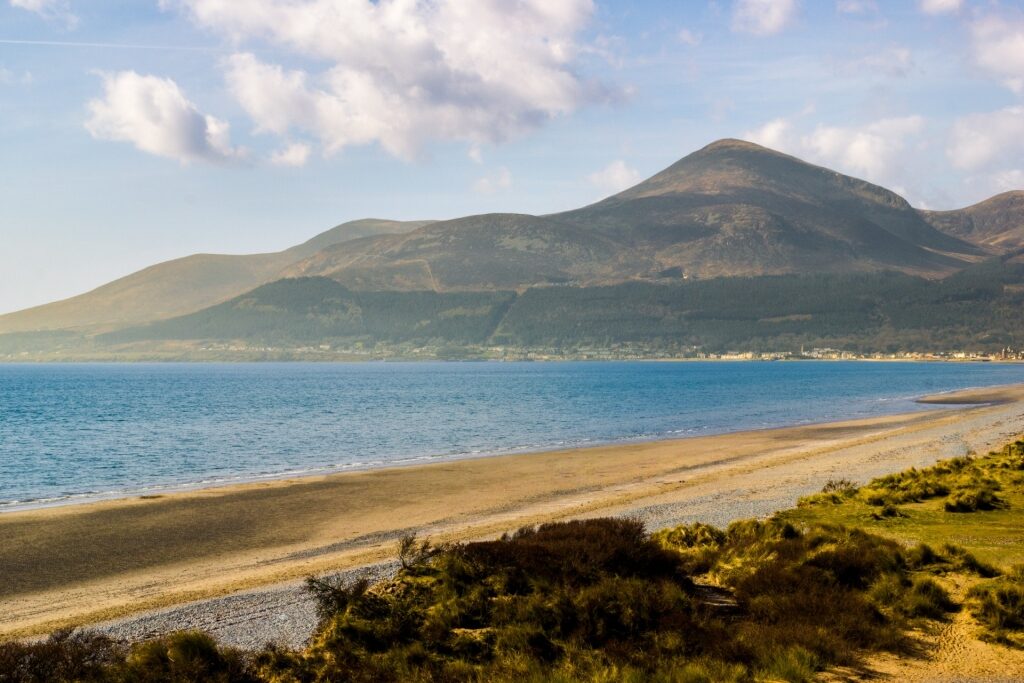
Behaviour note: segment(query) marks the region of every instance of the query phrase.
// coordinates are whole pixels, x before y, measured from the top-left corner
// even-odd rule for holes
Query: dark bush
[[[135,683],[188,683],[201,681],[205,683],[255,683],[259,680],[249,668],[246,658],[238,651],[220,647],[212,637],[204,633],[192,631],[176,633],[135,646],[119,669],[117,678]]]
[[[15,642],[0,643],[0,683],[51,683],[107,681],[110,667],[124,659],[124,648],[105,636],[82,631],[62,630],[56,632],[45,640],[31,643]]]
[[[822,493],[836,493],[845,496],[851,496],[857,493],[858,489],[857,485],[853,482],[844,478],[832,479],[827,480],[822,489]]]
[[[365,594],[370,585],[368,580],[363,578],[349,584],[342,577],[307,577],[305,587],[315,600],[319,619],[323,621],[338,613],[343,612],[350,603]]]
[[[970,601],[971,613],[983,627],[988,638],[1001,642],[1024,647],[1024,565],[1018,565],[1007,576],[980,584],[972,588],[968,595]]]
[[[944,508],[946,512],[963,513],[997,509],[1005,506],[1004,502],[990,489],[982,488],[970,490],[960,490],[955,492],[945,501]]]
[[[948,592],[932,579],[925,577],[920,577],[914,580],[909,590],[905,592],[898,604],[898,609],[908,617],[917,618],[941,619],[948,613],[956,611],[958,607],[949,596]]]

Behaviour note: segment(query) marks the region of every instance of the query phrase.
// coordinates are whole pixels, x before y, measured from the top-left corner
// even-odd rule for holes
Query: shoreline
[[[133,498],[36,509],[0,514],[0,548],[0,570],[8,584],[0,590],[0,638],[41,634],[57,627],[97,623],[152,610],[293,582],[311,574],[343,570],[391,560],[397,539],[410,532],[442,542],[491,537],[524,525],[573,517],[636,514],[653,528],[699,519],[721,524],[736,518],[769,514],[836,477],[865,478],[1000,444],[1019,431],[1024,414],[1024,384],[921,397],[937,409],[847,421],[537,453],[505,455],[235,485],[147,498]]]
[[[578,442],[565,446],[546,446],[456,454],[429,454],[386,461],[317,466],[301,469],[267,473],[247,474],[190,482],[144,485],[119,490],[70,494],[62,497],[0,502],[0,518],[8,514],[124,500],[156,498],[209,490],[217,490],[253,484],[300,481],[307,478],[328,477],[353,473],[371,472],[428,465],[512,456],[529,456],[556,452],[679,441],[689,439],[824,425],[835,421],[807,421],[723,431],[698,431],[686,436],[661,434],[652,436]],[[940,409],[944,406],[961,406],[995,404],[1000,402],[1000,398],[991,398],[1002,390],[1014,388],[1018,385],[995,385],[962,388],[931,395],[896,399],[896,403],[907,403],[926,406],[918,410],[898,410],[908,405],[898,406],[897,412],[882,412],[852,419],[872,419],[890,416],[908,415]],[[707,362],[770,362],[755,360],[726,361],[715,360]],[[840,361],[818,361],[809,358],[806,362],[844,362]],[[866,362],[890,362],[867,359],[862,359]],[[945,361],[914,361],[925,363]],[[677,362],[670,358],[665,362]],[[788,362],[804,362],[800,359]]]
[[[564,363],[568,362],[589,363],[629,362],[648,363],[782,363],[808,362],[813,363],[867,362],[872,363],[932,363],[1016,365],[1024,364],[1024,359],[985,357],[960,358],[942,357],[909,357],[905,358],[863,357],[797,357],[775,358],[752,357],[704,358],[664,356],[628,356],[600,358],[580,356],[527,358],[513,357],[474,357],[460,358],[437,356],[386,356],[376,357],[346,356],[328,357],[306,356],[297,357],[287,352],[269,358],[263,352],[239,353],[237,357],[183,357],[173,354],[165,356],[146,356],[116,355],[109,357],[95,356],[33,356],[0,358],[0,366],[55,365],[203,365],[216,364],[239,365],[285,364],[446,363]]]

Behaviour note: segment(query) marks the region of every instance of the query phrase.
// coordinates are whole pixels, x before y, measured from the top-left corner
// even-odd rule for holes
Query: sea
[[[289,476],[397,466],[454,459],[633,441],[668,439],[933,409],[913,401],[919,396],[968,388],[1024,382],[1024,365],[989,363],[815,362],[715,362],[423,362],[212,364],[0,364],[0,511]]]

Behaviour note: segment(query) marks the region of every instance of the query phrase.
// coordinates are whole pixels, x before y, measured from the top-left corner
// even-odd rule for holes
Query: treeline
[[[188,315],[139,327],[101,335],[97,340],[109,344],[149,340],[245,340],[274,344],[311,344],[343,340],[387,341],[432,340],[479,345],[487,340],[515,298],[512,292],[439,293],[422,291],[406,292],[355,292],[328,278],[314,277],[282,280],[265,285],[225,303]]]
[[[532,288],[522,292],[356,292],[328,278],[298,278],[271,283],[230,301],[190,315],[99,336],[94,340],[101,345],[167,340],[240,340],[274,345],[408,343],[546,348],[609,347],[621,344],[643,344],[649,348],[752,351],[797,350],[801,347],[827,346],[857,352],[897,352],[963,349],[987,351],[1024,346],[1024,265],[993,260],[938,282],[898,273],[793,275],[669,282],[637,282],[598,287],[559,286]]]

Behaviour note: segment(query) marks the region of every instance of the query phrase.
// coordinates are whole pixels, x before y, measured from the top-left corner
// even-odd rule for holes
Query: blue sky
[[[1001,0],[706,0],[626,2],[619,0],[20,0],[0,0],[0,311],[14,310],[78,293],[157,261],[196,252],[246,253],[286,248],[342,221],[361,217],[444,218],[489,211],[550,212],[586,204],[658,171],[686,154],[720,137],[744,137],[897,189],[918,206],[952,209],[1001,191],[1024,188],[1024,3]]]

